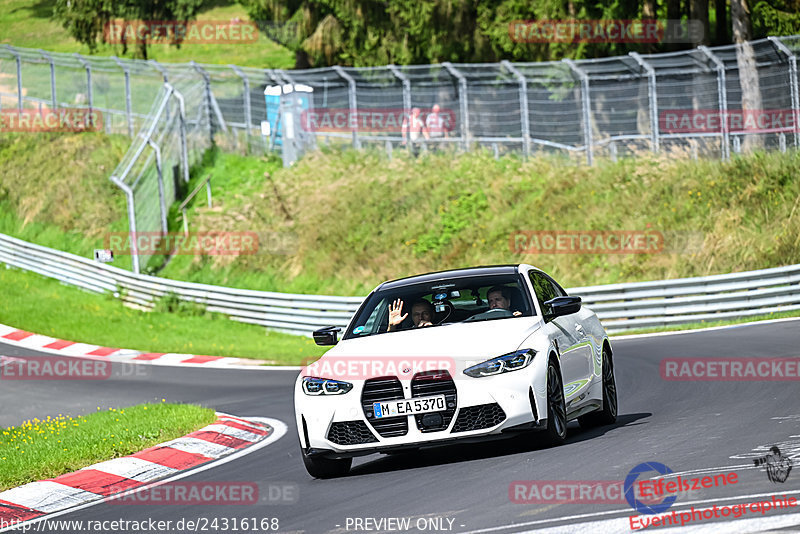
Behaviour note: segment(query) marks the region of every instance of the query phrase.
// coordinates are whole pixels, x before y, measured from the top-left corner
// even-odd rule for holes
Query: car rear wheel
[[[618,406],[617,403],[617,394],[613,364],[607,349],[603,348],[602,378],[603,400],[603,406],[602,410],[596,411],[578,418],[581,428],[591,428],[599,426],[612,424],[616,422]]]
[[[313,477],[322,479],[333,478],[346,475],[349,471],[352,464],[352,458],[338,459],[333,459],[316,456],[316,457],[309,456],[302,450],[303,461],[307,472]]]
[[[560,445],[565,441],[567,432],[567,424],[565,400],[562,378],[557,366],[551,359],[548,363],[547,378],[547,426],[545,432],[547,444],[553,446]]]

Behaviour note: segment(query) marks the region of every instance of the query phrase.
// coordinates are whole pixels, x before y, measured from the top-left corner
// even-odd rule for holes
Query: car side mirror
[[[550,309],[550,313],[548,314],[548,318],[555,318],[561,316],[577,313],[581,308],[581,297],[577,296],[560,296],[545,302],[544,306]]]
[[[329,326],[313,331],[313,337],[316,344],[322,346],[328,346],[337,344],[338,340],[338,334],[341,330],[341,327]]]

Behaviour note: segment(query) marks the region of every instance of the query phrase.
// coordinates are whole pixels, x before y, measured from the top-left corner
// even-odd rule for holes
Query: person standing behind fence
[[[447,127],[445,118],[440,113],[440,107],[438,104],[434,104],[431,111],[426,118],[426,126],[431,139],[436,139],[447,138]],[[438,148],[438,143],[433,147]]]
[[[421,138],[430,139],[429,133],[421,117],[421,112],[420,108],[413,108],[409,117],[404,118],[402,126],[402,136],[403,138],[402,145],[409,143],[413,154],[416,158],[419,152],[419,147],[421,143]]]

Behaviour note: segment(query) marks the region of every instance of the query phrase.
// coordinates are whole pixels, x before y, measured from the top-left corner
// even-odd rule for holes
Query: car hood
[[[369,336],[345,340],[326,353],[325,357],[445,357],[464,360],[483,360],[515,351],[519,348],[522,342],[541,326],[537,317],[519,317],[469,323],[458,323]]]

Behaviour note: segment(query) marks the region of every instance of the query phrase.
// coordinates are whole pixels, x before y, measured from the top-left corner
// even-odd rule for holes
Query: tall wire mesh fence
[[[130,231],[165,232],[166,214],[190,168],[214,142],[223,149],[250,152],[282,151],[286,166],[319,143],[360,148],[376,145],[390,154],[396,149],[465,151],[487,146],[497,154],[513,152],[526,156],[553,152],[591,165],[595,158],[633,156],[646,152],[666,152],[695,157],[729,158],[731,154],[758,148],[784,150],[800,147],[800,95],[797,66],[800,36],[766,38],[749,43],[652,55],[636,54],[600,59],[522,63],[409,65],[362,68],[332,67],[296,71],[206,64],[161,64],[154,61],[128,60],[0,46],[0,110],[91,109],[102,112],[104,131],[131,136],[131,148],[110,178],[127,193]],[[276,111],[264,93],[276,88],[284,100]],[[434,106],[439,106],[439,129],[430,125]],[[135,256],[135,271],[147,261],[147,255]]]

